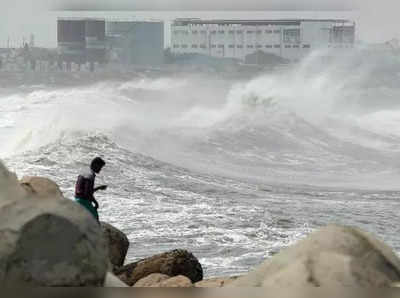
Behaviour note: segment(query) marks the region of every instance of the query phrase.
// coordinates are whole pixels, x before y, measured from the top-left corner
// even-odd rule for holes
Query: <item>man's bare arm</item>
[[[96,192],[100,190],[106,190],[108,186],[106,185],[101,185],[103,186],[99,186],[95,188],[94,187],[94,192]]]

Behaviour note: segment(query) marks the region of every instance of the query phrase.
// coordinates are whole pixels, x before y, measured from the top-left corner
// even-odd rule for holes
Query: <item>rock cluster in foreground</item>
[[[42,186],[46,184],[51,185],[51,189],[42,188],[37,192],[31,188],[27,188],[20,186],[15,176],[0,164],[0,186],[5,186],[0,188],[0,285],[12,286],[101,286],[104,282],[108,266],[108,250],[101,230],[96,222],[79,206],[73,202],[65,199],[61,200],[54,191],[54,183],[38,183]],[[44,196],[47,191],[55,196]]]
[[[74,202],[65,199],[56,184],[48,179],[37,177],[25,177],[21,182],[0,163],[0,286],[98,286],[121,287],[125,286],[144,287],[265,287],[265,293],[270,293],[274,288],[326,287],[338,289],[345,287],[388,287],[400,285],[400,260],[389,247],[371,235],[356,228],[332,225],[314,233],[305,239],[277,254],[246,275],[238,277],[215,278],[203,281],[203,269],[196,257],[186,250],[175,250],[140,260],[131,264],[124,264],[129,245],[128,237],[121,231],[106,223],[98,224],[87,211]]]

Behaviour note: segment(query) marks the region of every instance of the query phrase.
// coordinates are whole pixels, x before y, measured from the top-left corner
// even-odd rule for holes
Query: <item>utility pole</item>
[[[35,45],[35,38],[34,34],[31,34],[30,39],[30,43],[29,45],[32,49]]]

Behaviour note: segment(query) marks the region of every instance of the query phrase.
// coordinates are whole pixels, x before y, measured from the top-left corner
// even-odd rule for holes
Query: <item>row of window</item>
[[[211,33],[209,34],[223,34],[227,33],[232,34],[242,34],[245,32],[248,34],[253,34],[253,33],[257,34],[261,34],[264,32],[267,34],[271,34],[275,33],[276,34],[280,34],[281,32],[281,30],[254,30],[256,31],[250,30],[245,31],[241,30],[227,30],[229,31],[221,30],[213,30],[209,32]],[[176,30],[172,33],[177,34],[183,34],[188,35],[189,33],[189,31],[183,30]],[[205,30],[197,31],[199,30],[194,30],[190,32],[193,34],[207,34],[207,31]]]
[[[267,48],[281,48],[281,47],[280,43],[276,45],[264,45],[266,46],[258,45],[247,45],[247,48],[255,48],[260,49],[264,47]],[[195,48],[201,48],[205,49],[208,47],[204,44],[200,45],[194,44],[190,47]],[[185,49],[189,47],[188,45],[180,45],[176,44],[172,47],[175,48],[183,48]],[[222,44],[218,45],[213,44],[212,46],[211,44],[211,48],[225,48],[225,45]],[[227,47],[230,48],[244,48],[244,46],[242,45],[236,45],[236,46],[231,44]],[[299,48],[302,46],[298,45],[285,45],[285,48]],[[311,45],[307,44],[303,44],[302,48],[311,48]]]

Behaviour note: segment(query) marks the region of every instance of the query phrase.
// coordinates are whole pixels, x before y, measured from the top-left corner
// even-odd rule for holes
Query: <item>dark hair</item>
[[[96,157],[91,163],[91,168],[98,166],[101,168],[105,166],[106,163],[105,162],[102,158],[98,157]]]

